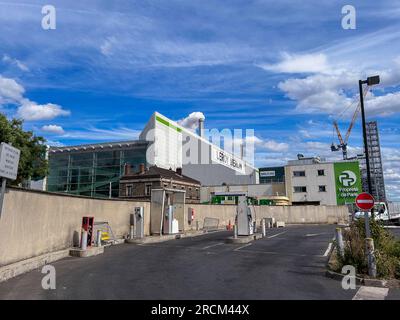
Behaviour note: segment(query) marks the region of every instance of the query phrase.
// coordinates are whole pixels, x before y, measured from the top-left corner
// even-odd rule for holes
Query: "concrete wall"
[[[266,217],[274,217],[276,220],[283,221],[290,224],[313,223],[317,223],[322,224],[327,223],[331,224],[336,223],[344,223],[348,221],[348,210],[347,206],[254,206],[256,214],[257,223],[259,223],[260,219]],[[198,220],[201,228],[205,217],[220,218],[220,226],[228,225],[229,221],[233,224],[235,220],[236,210],[236,205],[217,205],[195,204],[188,204],[187,208],[195,208],[195,220]],[[194,222],[192,226],[186,225],[185,228],[189,229],[197,224]]]
[[[124,200],[95,199],[76,196],[55,194],[38,191],[31,191],[11,188],[6,192],[2,215],[0,219],[0,267],[5,265],[70,247],[79,239],[82,216],[94,216],[96,222],[107,221],[110,225],[116,237],[121,237],[129,233],[130,216],[135,206],[145,206],[145,235],[149,235],[150,229],[150,202],[139,202]],[[263,217],[274,217],[287,223],[341,223],[348,219],[347,207],[343,206],[260,206],[255,207],[257,222]],[[233,224],[235,219],[236,205],[213,205],[187,204],[185,209],[185,231],[196,227],[196,221],[192,225],[188,225],[188,216],[189,208],[195,208],[195,220],[199,221],[201,228],[205,217],[219,218],[221,227],[227,225],[229,221]]]
[[[145,206],[145,221],[150,221],[150,202],[135,202],[127,200],[105,200],[63,195],[58,195],[44,192],[13,189],[8,189],[5,198],[2,215],[0,219],[0,266],[54,251],[64,249],[72,246],[75,237],[80,233],[82,216],[94,216],[95,221],[108,221],[116,237],[121,237],[129,233],[130,214],[135,206]],[[149,225],[145,224],[145,234],[149,234]]]

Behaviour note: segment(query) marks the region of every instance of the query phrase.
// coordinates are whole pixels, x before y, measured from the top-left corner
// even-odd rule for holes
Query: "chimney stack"
[[[139,166],[139,172],[140,174],[144,174],[145,172],[145,166],[142,162]]]
[[[124,168],[124,175],[130,175],[131,171],[131,165],[129,163],[125,163]]]
[[[198,122],[199,130],[199,136],[203,138],[204,136],[204,120],[203,118],[199,118],[199,124]]]
[[[182,169],[183,168],[179,167],[177,169],[176,167],[176,172],[178,175],[182,175]]]

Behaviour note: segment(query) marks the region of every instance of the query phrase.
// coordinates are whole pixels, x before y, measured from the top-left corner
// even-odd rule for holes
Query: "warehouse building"
[[[175,122],[156,112],[151,117],[137,140],[117,142],[109,142],[63,147],[51,147],[48,154],[49,166],[49,174],[45,182],[45,187],[48,191],[57,192],[62,192],[93,197],[118,197],[120,180],[126,163],[130,164],[133,171],[138,171],[141,163],[147,168],[154,166],[161,168],[175,170],[181,167],[183,175],[198,181],[203,185],[230,184],[258,184],[258,170],[242,158],[229,152],[210,142],[205,138],[179,125]],[[203,133],[204,125],[201,120],[199,133]]]

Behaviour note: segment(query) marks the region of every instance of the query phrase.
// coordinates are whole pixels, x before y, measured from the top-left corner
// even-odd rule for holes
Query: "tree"
[[[20,184],[24,180],[39,180],[44,178],[48,172],[48,163],[46,159],[46,139],[40,136],[35,136],[32,131],[24,131],[22,127],[24,121],[17,119],[8,120],[5,115],[0,114],[0,142],[4,142],[12,144],[13,147],[17,148],[21,151],[19,165],[17,180],[11,182],[11,184],[16,185]]]

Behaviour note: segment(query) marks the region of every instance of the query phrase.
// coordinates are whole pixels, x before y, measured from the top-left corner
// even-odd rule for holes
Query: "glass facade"
[[[62,192],[93,197],[109,197],[110,191],[112,197],[118,197],[119,193],[119,179],[123,175],[125,163],[130,163],[133,172],[137,171],[141,163],[147,165],[146,158],[147,143],[140,141],[129,142],[100,144],[89,145],[74,147],[52,148],[49,153],[49,174],[47,178],[47,190],[51,192]]]

